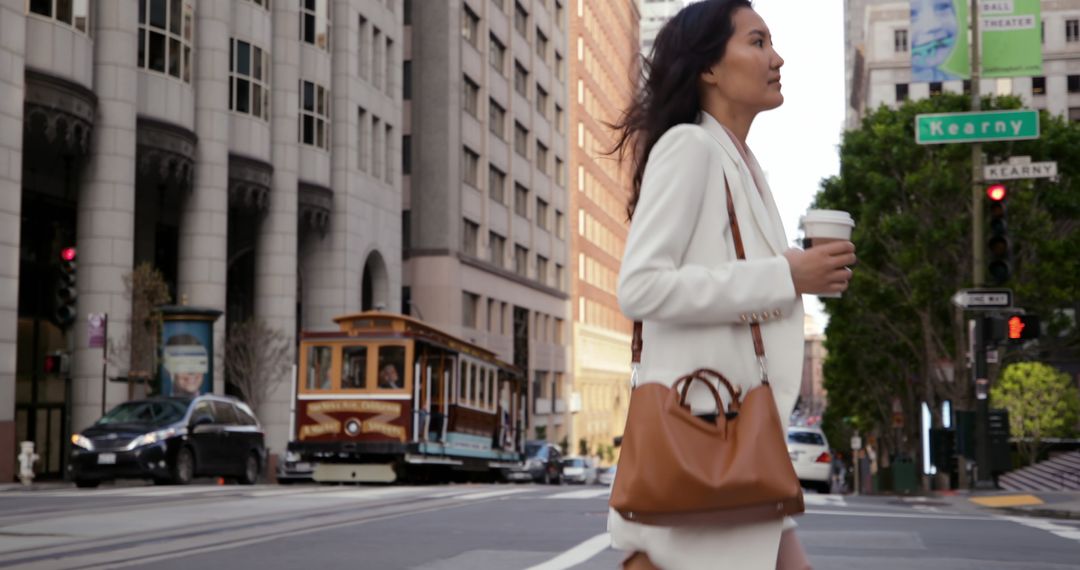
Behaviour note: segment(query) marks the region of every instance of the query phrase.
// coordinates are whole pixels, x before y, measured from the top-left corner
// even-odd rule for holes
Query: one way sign
[[[1011,289],[965,289],[957,292],[952,298],[952,303],[957,306],[962,308],[971,310],[986,309],[999,309],[1012,307],[1013,303],[1013,293]]]

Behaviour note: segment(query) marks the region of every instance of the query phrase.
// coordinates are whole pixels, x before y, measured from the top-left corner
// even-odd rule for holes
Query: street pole
[[[976,488],[992,488],[993,484],[990,472],[988,430],[989,392],[984,334],[982,319],[975,319],[975,336],[973,360],[974,387],[976,391]],[[982,143],[973,143],[972,148],[972,229],[973,285],[981,288],[985,282],[985,270],[983,226],[984,222],[983,199]],[[971,28],[971,111],[976,112],[981,111],[980,60],[980,41],[979,0],[971,0],[970,16]]]
[[[108,339],[107,331],[108,327],[108,320],[107,313],[103,313],[103,335],[104,339],[102,347],[102,376],[101,381],[102,385],[101,392],[101,415],[104,416],[106,412],[106,394],[107,372],[107,361]]]

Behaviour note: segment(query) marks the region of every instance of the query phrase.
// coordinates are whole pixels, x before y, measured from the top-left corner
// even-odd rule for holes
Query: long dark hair
[[[695,122],[702,107],[699,89],[699,77],[708,68],[723,58],[728,42],[734,33],[733,14],[738,8],[752,8],[750,0],[701,0],[683,8],[661,28],[655,40],[650,57],[643,59],[641,68],[642,86],[619,120],[611,126],[618,131],[615,145],[611,151],[622,159],[629,157],[633,168],[632,190],[627,209],[628,220],[632,217],[638,201],[647,158],[652,148],[667,130],[679,124]]]

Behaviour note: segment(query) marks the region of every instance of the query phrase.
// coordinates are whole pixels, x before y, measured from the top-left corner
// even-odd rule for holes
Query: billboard
[[[968,0],[911,0],[910,44],[912,69],[912,82],[937,82],[970,78],[970,66],[968,34]]]
[[[982,77],[993,78],[1043,75],[1041,17],[1040,0],[981,0],[980,11],[980,27],[982,42]]]

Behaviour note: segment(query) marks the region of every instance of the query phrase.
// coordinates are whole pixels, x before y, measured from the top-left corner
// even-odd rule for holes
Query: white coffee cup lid
[[[820,223],[828,223],[846,225],[854,227],[854,221],[849,213],[845,211],[816,209],[812,209],[807,211],[803,218],[803,222]]]

